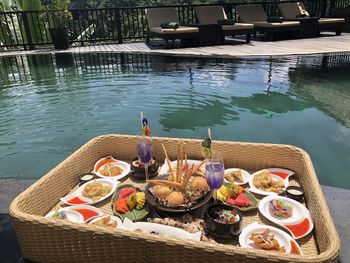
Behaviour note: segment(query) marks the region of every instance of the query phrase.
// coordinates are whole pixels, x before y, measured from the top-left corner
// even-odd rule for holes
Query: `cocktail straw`
[[[141,122],[141,131],[143,128],[143,121],[144,115],[142,111],[140,112],[141,120],[140,124]]]

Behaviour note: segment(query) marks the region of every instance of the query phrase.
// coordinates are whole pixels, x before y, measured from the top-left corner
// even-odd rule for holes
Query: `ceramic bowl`
[[[206,211],[204,217],[204,230],[211,235],[212,235],[218,238],[232,238],[237,236],[241,233],[242,229],[242,225],[243,217],[241,212],[235,208],[229,205],[223,204],[216,204],[209,206]],[[236,211],[239,216],[239,220],[237,222],[230,224],[221,223],[215,220],[217,217],[216,213],[223,209],[231,211],[233,210]]]

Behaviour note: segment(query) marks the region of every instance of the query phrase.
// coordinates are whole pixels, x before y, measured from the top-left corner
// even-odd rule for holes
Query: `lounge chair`
[[[254,24],[255,33],[258,32],[265,33],[266,38],[269,40],[275,40],[275,33],[282,32],[293,32],[299,35],[300,31],[300,23],[296,21],[280,22],[267,22],[268,17],[267,17],[266,13],[261,4],[252,4],[250,5],[239,5],[235,8],[238,14],[241,22],[246,23],[250,23]]]
[[[195,6],[195,11],[197,19],[200,24],[218,24],[218,21],[227,19],[226,14],[222,6]],[[225,36],[246,35],[246,42],[249,43],[251,39],[251,36],[254,32],[254,25],[247,23],[235,23],[232,25],[221,25],[221,38],[223,43]]]
[[[295,2],[291,3],[282,3],[278,4],[278,8],[280,12],[283,17],[289,20],[297,20],[301,17],[307,18],[311,18],[305,7],[303,3],[299,2]],[[319,18],[318,23],[318,28],[319,32],[324,31],[335,31],[336,35],[340,35],[342,31],[342,29],[345,23],[345,19],[341,18]]]
[[[150,8],[145,10],[146,17],[148,22],[149,30],[148,29],[147,43],[150,37],[157,37],[161,38],[165,40],[168,48],[168,40],[172,40],[179,39],[183,40],[186,39],[192,39],[193,42],[198,43],[198,34],[199,30],[197,27],[181,26],[178,18],[177,13],[175,8]],[[161,25],[165,23],[170,23],[174,22],[180,25],[177,29],[169,28],[162,28]]]

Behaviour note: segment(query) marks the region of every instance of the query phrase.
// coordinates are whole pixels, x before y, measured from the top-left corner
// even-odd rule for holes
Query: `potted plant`
[[[49,30],[52,40],[55,49],[69,49],[68,23],[72,18],[71,12],[68,10],[71,0],[52,0],[51,4],[47,5],[45,8],[44,19],[48,22],[49,26]]]

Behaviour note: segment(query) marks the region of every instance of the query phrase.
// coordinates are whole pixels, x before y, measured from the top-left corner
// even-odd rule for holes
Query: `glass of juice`
[[[137,149],[137,153],[139,161],[139,162],[143,164],[145,168],[145,172],[146,180],[150,179],[149,178],[148,173],[149,164],[150,164],[153,157],[153,150],[151,138],[146,136],[141,136],[138,138]]]
[[[221,153],[217,151],[213,151],[212,156],[211,158],[206,161],[205,170],[205,172],[206,180],[209,186],[212,190],[216,191],[223,185],[224,179],[224,169],[225,171],[223,158]],[[213,202],[216,203],[216,197]]]

